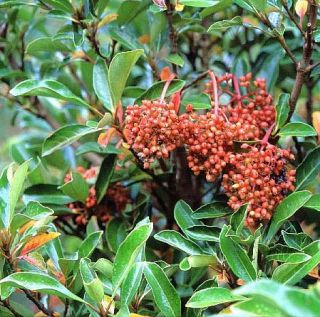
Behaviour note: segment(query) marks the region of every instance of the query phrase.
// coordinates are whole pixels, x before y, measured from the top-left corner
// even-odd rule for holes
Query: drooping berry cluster
[[[155,158],[162,158],[166,159],[169,157],[169,153],[181,145],[181,140],[179,134],[179,117],[175,111],[175,107],[173,103],[166,103],[162,101],[154,101],[144,100],[141,106],[136,105],[128,107],[126,113],[126,125],[124,134],[130,147],[136,152],[140,159],[144,160],[144,167],[148,169]]]
[[[208,70],[211,80],[206,86],[206,93],[211,95],[213,109],[205,113],[198,113],[194,111],[192,105],[186,105],[186,113],[178,115],[177,106],[174,97],[170,104],[163,101],[164,92],[159,101],[143,101],[141,106],[136,105],[127,107],[124,134],[129,145],[132,149],[144,163],[144,168],[150,168],[152,163],[158,158],[168,158],[170,152],[181,146],[186,146],[188,166],[195,175],[204,174],[207,181],[212,182],[226,170],[228,172],[223,177],[223,185],[225,192],[229,198],[229,205],[236,211],[243,203],[250,203],[248,226],[270,218],[274,210],[288,192],[294,190],[294,170],[288,167],[293,155],[287,151],[268,144],[268,138],[273,128],[275,119],[275,109],[271,95],[267,93],[265,79],[252,80],[252,74],[241,77],[239,82],[233,74],[226,74],[217,78],[212,72]],[[235,141],[253,141],[259,145],[244,153],[236,153],[234,145]],[[243,147],[249,146],[245,143]]]
[[[284,150],[269,144],[265,146],[255,147],[250,147],[246,144],[241,147],[249,150],[248,152],[231,154],[227,173],[223,175],[223,180],[222,184],[226,194],[229,198],[229,204],[232,209],[237,210],[242,204],[249,203],[248,211],[247,224],[251,226],[262,221],[270,219],[276,207],[290,191],[294,191],[295,171],[289,163],[295,157],[288,150]]]
[[[84,203],[79,201],[68,204],[68,206],[71,210],[77,214],[74,220],[77,225],[86,225],[92,216],[96,216],[98,220],[104,223],[108,222],[114,215],[123,211],[127,204],[131,202],[129,190],[120,183],[111,184],[107,191],[105,196],[99,204],[97,202],[96,191],[94,185],[97,175],[97,169],[93,167],[86,169],[82,167],[77,167],[76,171],[81,174],[83,178],[87,181],[90,186],[88,196]],[[65,183],[70,181],[72,177],[72,173],[68,173],[64,178]]]

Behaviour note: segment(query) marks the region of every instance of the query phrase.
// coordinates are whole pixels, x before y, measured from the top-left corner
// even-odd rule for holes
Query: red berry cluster
[[[126,111],[126,124],[124,134],[130,147],[136,152],[140,159],[144,160],[144,167],[148,169],[155,158],[162,158],[166,159],[169,157],[169,153],[181,145],[181,140],[179,134],[179,117],[175,111],[175,107],[173,103],[167,103],[160,101],[154,101],[144,100],[141,106],[136,105],[128,107]]]
[[[237,210],[242,204],[249,203],[247,222],[247,226],[252,226],[262,221],[270,219],[277,205],[281,202],[288,192],[294,190],[295,175],[295,171],[289,163],[295,157],[288,150],[284,150],[269,144],[265,146],[255,147],[250,147],[246,144],[241,147],[250,150],[247,152],[234,154],[230,155],[230,159],[227,173],[223,175],[223,180],[222,184],[226,194],[229,198],[229,204],[232,209]]]
[[[158,101],[143,101],[141,106],[136,105],[127,107],[124,135],[129,145],[144,163],[144,168],[150,168],[150,164],[157,158],[168,158],[170,152],[181,146],[186,146],[188,165],[195,175],[205,174],[207,181],[212,182],[227,169],[227,173],[223,177],[223,185],[226,194],[229,198],[229,205],[235,210],[245,203],[250,203],[248,221],[248,225],[253,225],[257,222],[270,219],[275,208],[289,191],[293,190],[294,175],[295,171],[289,167],[288,161],[294,157],[290,152],[268,144],[267,140],[272,130],[275,119],[275,109],[271,95],[266,92],[266,81],[262,79],[252,80],[251,73],[238,79],[233,74],[226,74],[218,78],[210,71],[211,82],[207,84],[206,92],[212,96],[212,103],[213,109],[204,114],[194,113],[192,104],[186,107],[186,113],[178,115],[176,102],[165,103],[162,98]],[[261,147],[251,147],[248,152],[235,154],[234,141],[255,141]],[[228,100],[227,104],[221,104],[220,100]],[[244,143],[243,148],[249,147]]]
[[[97,200],[95,187],[92,185],[89,189],[89,194],[84,203],[80,202],[75,202],[68,204],[68,207],[74,211],[77,215],[74,220],[76,224],[81,225],[86,225],[93,214],[97,219],[103,223],[105,223],[109,221],[115,213],[119,213],[123,211],[128,202],[130,204],[130,194],[129,190],[120,183],[113,183],[108,189],[104,198],[100,204],[97,204]],[[81,174],[86,181],[90,184],[94,184],[97,176],[97,169],[93,167],[86,169],[82,167],[77,167],[76,171]],[[68,173],[64,178],[65,183],[70,181],[72,177],[71,173]]]

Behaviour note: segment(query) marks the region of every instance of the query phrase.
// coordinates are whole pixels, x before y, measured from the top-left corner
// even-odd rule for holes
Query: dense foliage
[[[74,0],[0,0],[0,116],[2,139],[0,189],[0,316],[128,317],[141,316],[189,317],[212,316],[256,317],[271,316],[319,316],[320,298],[319,266],[320,262],[320,191],[319,182],[320,162],[319,51],[320,33],[319,0]]]

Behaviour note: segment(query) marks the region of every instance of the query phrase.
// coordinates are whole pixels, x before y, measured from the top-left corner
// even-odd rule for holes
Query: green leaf
[[[97,202],[100,203],[103,198],[106,194],[107,190],[113,174],[115,165],[116,164],[117,156],[116,154],[110,154],[103,160],[95,186],[97,199]]]
[[[33,291],[37,291],[41,293],[50,294],[55,295],[59,297],[66,298],[80,302],[85,303],[85,301],[71,292],[59,282],[58,283],[57,279],[45,274],[38,272],[18,272],[10,275],[1,280],[0,279],[0,284],[2,288],[13,287],[23,289],[27,289]]]
[[[316,194],[314,195],[305,203],[304,207],[306,208],[313,209],[319,211],[320,211],[320,194]]]
[[[240,235],[241,232],[244,226],[245,220],[246,219],[248,210],[249,204],[244,204],[246,205],[241,206],[231,217],[230,221],[231,227],[236,233],[236,235]]]
[[[26,48],[26,54],[34,55],[38,55],[40,51],[41,52],[67,52],[71,52],[71,49],[59,41],[55,40],[51,37],[40,37],[28,43],[28,44]]]
[[[300,251],[301,250],[311,243],[312,241],[311,237],[306,234],[302,232],[298,233],[290,233],[283,231],[282,230],[282,235],[285,242],[289,247]]]
[[[260,280],[243,286],[234,291],[234,294],[263,299],[269,302],[269,306],[275,307],[284,312],[285,316],[318,316],[320,301],[314,294],[305,290],[294,288],[283,285],[271,280],[262,279]]]
[[[304,262],[296,264],[286,263],[279,266],[275,269],[273,273],[272,278],[273,279],[284,284],[294,285],[297,283],[311,271],[320,263],[320,241],[315,241],[309,245],[302,250],[304,253],[310,256],[310,259]]]
[[[65,195],[62,191],[58,189],[56,185],[40,184],[36,185],[35,185],[28,188],[24,191],[23,200],[26,204],[27,203],[31,201],[36,201],[40,203],[47,204],[64,205],[74,201],[75,200],[70,197]]]
[[[13,96],[39,96],[50,97],[65,101],[86,107],[90,107],[90,105],[82,99],[71,92],[66,86],[59,82],[52,80],[44,80],[40,81],[29,79],[21,82],[13,88],[10,92]]]
[[[192,268],[205,267],[209,266],[212,268],[216,269],[221,268],[221,264],[220,261],[216,255],[191,255],[183,260],[180,264],[179,266],[181,270],[188,270]]]
[[[186,235],[192,239],[196,241],[200,240],[201,241],[210,241],[219,242],[219,237],[221,229],[221,228],[214,226],[201,225],[197,225],[186,229]]]
[[[61,189],[63,193],[73,198],[78,201],[85,202],[88,196],[89,192],[89,186],[87,182],[85,180],[79,173],[73,172],[72,173],[72,177],[70,181],[59,187],[59,189]]]
[[[94,232],[87,236],[83,242],[81,244],[78,251],[79,257],[79,258],[83,258],[88,257],[91,255],[94,250],[98,245],[100,241],[101,237],[103,233],[102,231],[96,231],[98,232]]]
[[[204,308],[221,304],[226,303],[246,300],[244,296],[235,295],[228,289],[221,287],[214,287],[210,288],[203,289],[194,293],[186,304],[186,307],[195,308]]]
[[[9,182],[10,186],[9,193],[9,205],[8,214],[5,213],[2,218],[5,226],[8,227],[10,224],[14,215],[15,209],[22,192],[24,183],[26,179],[28,171],[29,165],[29,161],[27,161],[20,165],[16,170],[11,178],[9,174],[13,173],[13,168],[14,164],[11,164],[8,169],[7,175]]]
[[[219,1],[211,0],[180,0],[179,3],[180,4],[193,7],[209,7],[214,5]]]
[[[195,243],[181,235],[179,232],[172,230],[165,230],[160,232],[155,235],[154,236],[155,239],[170,245],[174,247],[191,255],[203,254],[204,253],[202,249]]]
[[[194,110],[211,109],[212,107],[211,100],[209,95],[204,93],[196,93],[198,94],[190,93],[184,93],[182,99],[182,105],[186,107],[189,103],[190,104],[192,105]]]
[[[135,50],[126,52],[122,52],[115,55],[110,64],[109,73],[109,79],[110,87],[112,92],[113,100],[113,104],[115,108],[117,106],[121,98],[128,78],[131,71],[133,67],[136,63],[141,55],[143,54],[143,50],[139,49]]]
[[[113,267],[113,274],[112,278],[113,290],[113,295],[117,290],[121,284],[128,274],[136,259],[141,249],[146,242],[152,231],[152,223],[148,223],[143,225],[135,227],[121,244],[116,254]]]
[[[71,144],[79,139],[83,136],[94,133],[101,129],[97,129],[83,125],[74,124],[72,125],[68,125],[61,128],[55,131],[55,132],[45,139],[42,149],[42,156],[47,156],[60,149]]]
[[[302,253],[273,253],[275,254],[270,254],[265,258],[267,262],[268,261],[274,261],[290,263],[300,263],[305,262],[311,258],[309,255]]]
[[[282,128],[286,121],[288,117],[289,111],[290,110],[289,103],[290,95],[287,93],[282,93],[280,96],[278,101],[276,105],[276,124],[274,130],[274,131],[278,131],[281,127]]]
[[[240,245],[235,242],[229,237],[227,235],[230,229],[231,228],[225,225],[223,226],[220,236],[220,246],[221,250],[234,274],[245,281],[248,282],[256,279],[257,274],[246,252]]]
[[[103,298],[104,294],[104,288],[102,283],[99,279],[96,273],[89,265],[91,261],[86,258],[84,258],[80,260],[80,272],[85,290],[91,299],[100,304]]]
[[[144,274],[148,283],[151,288],[153,295],[154,300],[156,304],[162,313],[167,317],[181,317],[181,307],[180,298],[177,292],[160,266],[155,263],[146,263],[144,269]]]
[[[311,182],[315,180],[316,176],[319,174],[320,170],[320,146],[308,153],[303,162],[299,165],[297,169],[296,180],[296,190],[299,190],[307,187]]]
[[[168,56],[166,60],[173,64],[177,65],[181,67],[183,67],[184,63],[184,60],[180,55],[176,54],[172,54]]]
[[[298,192],[294,192],[288,196],[284,198],[284,199],[278,206],[275,211],[266,237],[264,241],[267,245],[271,241],[273,237],[286,220],[288,219],[308,201],[312,195],[309,191],[300,191]]]
[[[192,216],[195,219],[211,219],[223,217],[228,215],[232,213],[231,209],[226,203],[222,202],[213,202],[202,206],[196,210],[194,212]]]
[[[139,288],[142,279],[142,275],[144,267],[144,265],[142,262],[138,262],[133,265],[127,276],[124,280],[121,286],[120,297],[121,301],[121,305],[130,305],[133,299]]]
[[[108,223],[106,227],[106,236],[107,242],[110,248],[113,252],[117,252],[118,249],[120,245],[124,240],[127,236],[126,227],[124,223],[121,219],[117,218],[112,218]]]
[[[230,20],[224,20],[218,21],[212,24],[209,28],[207,32],[210,33],[214,33],[218,31],[223,31],[231,27],[236,26],[242,26],[243,24],[242,18],[240,16],[236,16]]]
[[[192,215],[193,211],[189,205],[185,202],[183,200],[179,200],[176,204],[174,208],[174,218],[176,221],[178,225],[185,234],[187,234],[186,231],[187,228],[197,225],[201,225],[201,222],[192,218]]]
[[[155,100],[159,98],[160,98],[163,89],[166,82],[167,81],[161,81],[156,83],[152,86],[146,91],[137,99],[136,98],[135,104],[139,104],[144,100]],[[185,81],[176,79],[172,80],[166,94],[166,98],[167,97],[182,89],[185,84]]]
[[[292,122],[287,124],[281,128],[278,134],[280,136],[295,136],[300,137],[315,136],[318,134],[317,133],[313,127],[307,124],[300,122]]]
[[[112,113],[114,113],[115,109],[115,105],[113,104],[112,91],[110,87],[109,78],[109,72],[107,66],[104,61],[100,58],[98,58],[95,65],[94,64],[93,73],[93,84],[94,90],[100,101],[103,103],[104,107]]]

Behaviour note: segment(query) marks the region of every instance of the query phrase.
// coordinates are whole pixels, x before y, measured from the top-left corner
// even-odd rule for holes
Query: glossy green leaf
[[[290,233],[283,231],[282,230],[282,235],[285,242],[290,248],[293,248],[297,250],[301,250],[312,242],[312,241],[311,237],[304,233],[303,232],[299,233]]]
[[[193,226],[202,224],[201,223],[201,222],[192,218],[192,215],[193,211],[189,205],[185,202],[185,201],[181,200],[176,203],[176,204],[174,208],[174,218],[176,221],[178,225],[185,234],[186,234],[186,229]]]
[[[70,89],[61,83],[57,81],[51,80],[44,80],[40,81],[29,79],[21,82],[13,88],[10,92],[13,96],[41,96],[54,98],[87,107],[89,107],[89,104],[79,97],[73,94]]]
[[[73,125],[68,125],[61,128],[57,130],[47,138],[45,140],[43,144],[42,151],[42,156],[46,156],[66,146],[71,144],[79,139],[83,136],[97,132],[99,129],[92,128],[84,125],[72,124]]]
[[[289,107],[289,103],[290,95],[287,93],[282,93],[279,97],[279,99],[276,105],[276,122],[275,126],[274,131],[278,131],[281,127],[282,128],[286,121],[287,120],[290,108]]]
[[[270,243],[273,237],[277,232],[286,220],[288,219],[308,201],[312,195],[309,191],[300,191],[298,192],[294,192],[285,198],[278,206],[275,211],[267,234],[265,239],[265,243]]]
[[[200,240],[201,241],[210,241],[219,242],[219,237],[221,229],[221,228],[214,226],[201,225],[197,225],[186,229],[186,235],[192,239],[196,241]]]
[[[40,37],[28,43],[28,44],[26,48],[26,54],[34,55],[38,55],[39,53],[48,52],[69,52],[72,50],[62,43],[56,40],[56,41],[51,37]]]
[[[205,267],[211,267],[215,269],[216,269],[220,268],[221,264],[219,259],[218,259],[217,255],[191,255],[183,260],[180,264],[179,266],[181,270],[188,270],[192,268]]]
[[[238,289],[234,291],[235,294],[253,298],[258,297],[268,301],[271,306],[277,307],[284,312],[285,316],[312,316],[316,317],[318,314],[318,309],[320,301],[316,296],[311,293],[307,293],[305,290],[294,288],[279,284],[274,281],[270,280],[263,279],[258,281],[245,285]]]
[[[154,236],[155,239],[170,245],[174,247],[191,255],[203,254],[204,253],[200,247],[195,243],[181,235],[179,232],[172,230],[165,230],[158,233]]]
[[[168,56],[166,60],[173,64],[177,65],[181,67],[183,67],[184,63],[184,60],[180,55],[176,54],[172,54]]]
[[[121,286],[120,294],[121,304],[124,305],[130,305],[139,288],[142,278],[142,276],[144,268],[144,263],[140,262],[138,262],[133,265],[127,276],[124,280]]]
[[[224,225],[221,232],[220,237],[220,247],[222,252],[225,257],[228,264],[235,275],[247,282],[251,281],[256,279],[257,274],[249,258],[247,253],[238,243],[234,242],[231,238],[227,236],[230,227]]]
[[[144,245],[149,237],[151,233],[153,228],[152,223],[148,223],[143,225],[136,227],[132,230],[126,238],[121,244],[116,254],[113,267],[113,274],[112,278],[113,290],[113,295],[117,290],[123,281],[127,276],[137,257],[141,249]]]
[[[109,154],[103,161],[101,165],[97,180],[95,186],[96,191],[97,195],[97,201],[99,204],[103,198],[106,194],[107,190],[113,174],[115,165],[116,163],[117,155],[113,154]]]
[[[80,272],[85,290],[88,295],[97,303],[99,303],[102,301],[104,294],[104,290],[102,282],[99,279],[95,271],[89,266],[91,261],[90,260],[86,258],[82,258],[80,261]]]
[[[287,124],[281,128],[278,134],[280,136],[293,136],[300,137],[315,136],[318,134],[317,133],[313,127],[307,124],[300,122],[292,122]]]
[[[89,192],[89,186],[88,184],[80,174],[75,172],[72,172],[72,176],[71,180],[60,187],[58,188],[61,189],[63,193],[73,198],[78,201],[85,202],[88,196]]]
[[[289,263],[300,263],[305,262],[311,258],[309,255],[302,253],[274,253],[276,254],[271,254],[265,257],[266,261],[273,261]]]
[[[203,289],[194,293],[189,300],[186,305],[187,307],[196,308],[204,308],[221,304],[226,303],[246,300],[244,296],[235,295],[228,289],[221,287],[213,287],[209,288]]]
[[[237,16],[229,20],[224,20],[218,21],[212,24],[209,28],[207,32],[210,33],[214,33],[218,31],[222,31],[234,26],[239,26],[243,25],[243,22],[241,17],[239,16]]]
[[[126,52],[122,52],[115,55],[110,64],[109,73],[109,81],[113,99],[113,104],[115,108],[120,100],[128,78],[131,71],[133,67],[136,63],[141,55],[143,54],[143,50],[139,49],[135,50]]]
[[[39,184],[27,188],[24,192],[23,199],[24,202],[27,203],[31,201],[36,201],[40,203],[47,204],[63,205],[74,201],[74,199],[70,197],[65,195],[62,191],[58,189],[58,187],[54,185],[44,184]]]
[[[315,180],[316,176],[319,174],[320,170],[320,147],[318,147],[309,152],[308,154],[305,158],[303,162],[299,165],[297,169],[296,180],[296,190],[300,190],[306,188],[311,182]]]
[[[249,204],[247,204],[242,206],[237,210],[237,211],[232,214],[230,221],[231,227],[236,233],[236,235],[240,235],[241,232],[244,226],[248,211]]]
[[[285,263],[277,267],[273,273],[272,278],[277,281],[285,284],[294,285],[307,275],[313,269],[320,263],[320,241],[313,241],[309,246],[305,247],[302,251],[311,257],[310,259],[304,262],[296,264]]]
[[[124,240],[127,236],[126,227],[122,219],[116,218],[112,218],[108,223],[106,227],[106,236],[107,242],[111,250],[116,253],[120,245]]]
[[[181,103],[186,107],[189,103],[190,104],[192,105],[194,110],[211,109],[212,107],[210,96],[204,93],[197,94],[191,93],[185,93],[183,95]]]
[[[82,299],[71,292],[64,286],[54,278],[46,274],[38,272],[17,272],[19,273],[14,273],[0,280],[0,284],[2,287],[11,287],[23,289],[27,289],[33,291],[37,291],[41,293],[56,295],[56,296],[73,300],[84,303]]]
[[[5,226],[8,227],[10,224],[14,215],[15,209],[19,199],[22,193],[23,187],[24,184],[27,176],[29,165],[29,161],[26,161],[26,162],[19,166],[16,171],[13,171],[14,165],[15,164],[11,164],[8,169],[7,175],[9,182],[10,186],[9,193],[9,208],[4,214],[2,217]],[[14,174],[11,178],[10,174]]]
[[[194,212],[192,216],[195,219],[211,219],[223,217],[228,215],[232,213],[231,209],[226,203],[222,202],[213,202],[202,206],[196,210]]]
[[[115,107],[113,103],[112,92],[110,87],[109,78],[109,72],[107,66],[104,61],[100,58],[98,58],[95,65],[94,64],[93,73],[93,84],[94,90],[100,101],[103,103],[104,107],[112,113],[115,111]]]
[[[136,104],[140,104],[143,100],[155,100],[159,98],[160,98],[163,89],[166,82],[167,81],[161,81],[156,83],[152,86],[139,97],[135,102]],[[184,87],[185,83],[185,81],[176,79],[171,82],[166,94],[166,96],[169,96],[180,90]]]
[[[102,231],[96,231],[98,232],[94,232],[87,236],[83,242],[81,244],[78,251],[79,254],[79,258],[89,257],[98,245],[100,241],[101,237],[103,233]]]
[[[214,5],[218,2],[214,0],[180,0],[179,3],[183,5],[194,7],[209,7]]]
[[[320,211],[320,194],[316,194],[314,195],[305,203],[304,207],[306,208],[315,210]]]
[[[181,317],[181,307],[180,298],[177,292],[170,282],[168,278],[160,266],[155,263],[146,263],[144,269],[144,274],[148,283],[151,288],[153,295],[154,300],[156,304],[162,313],[167,317]]]

